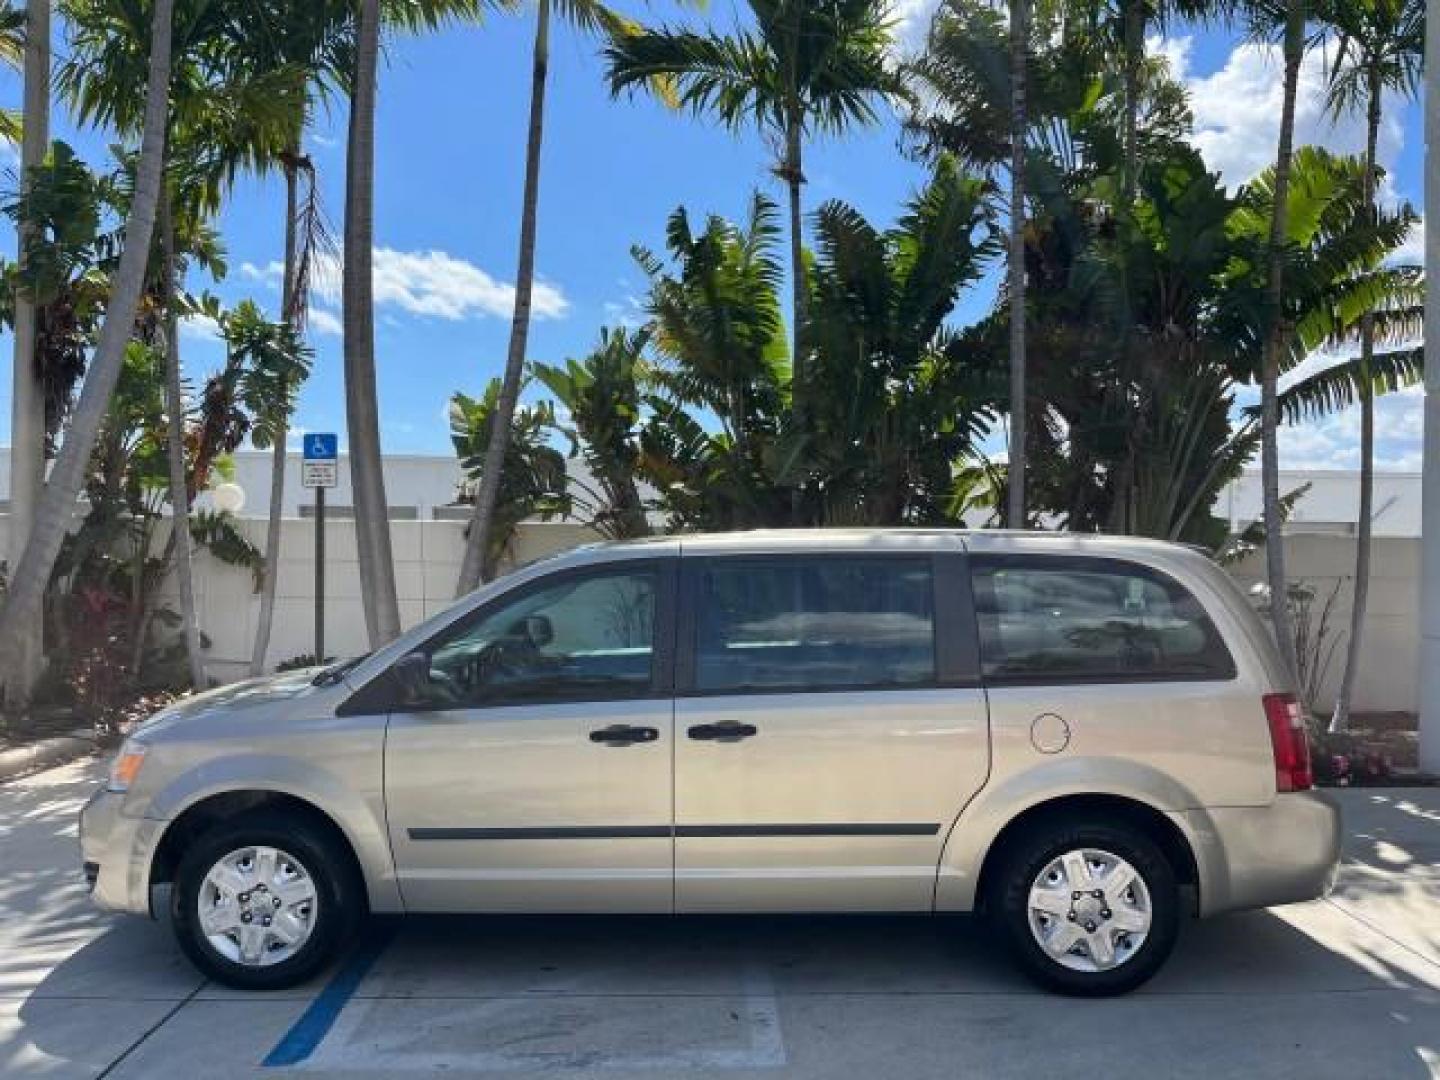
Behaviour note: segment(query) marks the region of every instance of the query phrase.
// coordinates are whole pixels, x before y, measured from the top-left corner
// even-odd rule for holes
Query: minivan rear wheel
[[[991,905],[1015,957],[1029,976],[1047,989],[1080,997],[1124,994],[1151,978],[1172,951],[1178,932],[1180,900],[1174,871],[1158,846],[1143,832],[1123,823],[1051,823],[1025,831],[1008,846]]]
[[[349,937],[361,911],[358,883],[350,866],[327,832],[311,823],[265,813],[219,825],[199,838],[184,854],[177,869],[171,905],[173,929],[185,955],[207,976],[230,987],[251,990],[280,990],[305,982],[333,959]]]

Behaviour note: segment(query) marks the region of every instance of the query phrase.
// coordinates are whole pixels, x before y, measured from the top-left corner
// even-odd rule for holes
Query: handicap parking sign
[[[334,433],[306,433],[303,438],[303,458],[301,472],[301,482],[303,488],[333,488],[338,486],[338,436]]]
[[[338,458],[338,435],[334,433],[307,433],[303,439],[304,460],[309,461],[333,460]]]

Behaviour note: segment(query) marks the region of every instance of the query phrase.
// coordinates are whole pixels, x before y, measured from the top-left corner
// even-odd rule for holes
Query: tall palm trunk
[[[533,53],[531,98],[515,301],[508,354],[501,390],[491,425],[482,474],[457,587],[457,597],[473,591],[490,573],[487,556],[495,526],[495,510],[525,364],[531,315],[545,103],[548,75],[551,0],[539,0]]]
[[[17,289],[14,301],[14,334],[9,535],[9,566],[17,566],[27,544],[44,480],[46,424],[44,396],[36,355],[37,311],[33,300]],[[49,144],[51,29],[51,0],[28,0],[25,36],[21,171],[22,191],[33,170],[43,163]],[[26,707],[43,662],[43,618],[36,618],[23,627],[15,668],[4,686],[6,711],[19,715]],[[22,217],[19,228],[18,258],[22,267],[33,230]]]
[[[808,344],[808,307],[809,295],[804,256],[802,190],[805,182],[803,152],[804,111],[798,97],[799,75],[798,66],[804,22],[804,4],[792,4],[793,20],[791,27],[789,85],[790,99],[787,104],[785,123],[785,155],[781,173],[787,186],[791,258],[793,360],[792,365],[792,414],[795,427],[802,440],[810,434],[812,420]],[[806,515],[804,490],[798,486],[791,493],[791,524],[798,526],[812,524]]]
[[[1375,407],[1371,373],[1374,350],[1374,321],[1372,312],[1365,312],[1361,321],[1360,405],[1361,409],[1361,463],[1355,575],[1349,636],[1344,671],[1329,726],[1331,733],[1345,732],[1349,725],[1351,704],[1361,655],[1368,598],[1373,526]],[[1382,89],[1379,70],[1373,67],[1369,74],[1366,153],[1365,158],[1365,211],[1368,218],[1375,213],[1377,147],[1382,105]]]
[[[1270,239],[1268,296],[1269,320],[1264,346],[1261,377],[1261,421],[1263,512],[1266,529],[1266,562],[1272,624],[1280,654],[1293,678],[1299,670],[1293,631],[1289,616],[1282,515],[1279,487],[1278,434],[1278,387],[1281,359],[1287,343],[1288,330],[1283,306],[1285,249],[1288,232],[1288,210],[1298,79],[1304,48],[1304,0],[1287,0],[1285,16],[1283,102],[1277,153]]]
[[[367,631],[372,648],[377,648],[399,635],[400,623],[381,452],[375,365],[373,290],[374,143],[380,0],[360,0],[348,143],[343,272],[344,365],[351,479],[355,505],[358,561]]]
[[[168,192],[162,198],[159,214],[163,268],[162,302],[165,314],[166,360],[166,408],[168,415],[167,452],[172,513],[171,524],[174,541],[174,563],[180,600],[182,630],[193,688],[199,691],[207,688],[195,595],[193,567],[193,548],[189,522],[190,503],[189,482],[185,456],[185,423],[181,365],[177,295],[178,262],[176,257],[174,216]]]
[[[1010,392],[1010,438],[1006,524],[1012,528],[1024,528],[1026,524],[1026,289],[1024,228],[1025,218],[1025,177],[1027,114],[1026,83],[1028,60],[1029,0],[1010,0],[1011,140],[1008,277]]]
[[[263,675],[272,632],[281,545],[288,423],[283,418],[276,428],[272,450],[272,472],[264,564],[262,570],[260,606],[250,668],[251,676]],[[282,287],[282,320],[290,327],[296,326],[295,298],[298,246],[298,172],[299,146],[293,146],[285,157],[286,205],[284,272]],[[324,657],[317,657],[316,662],[323,662]]]
[[[1127,208],[1134,198],[1138,177],[1138,124],[1140,69],[1144,58],[1145,0],[1125,0],[1123,14],[1124,56],[1124,105],[1121,184],[1123,200]]]
[[[64,538],[70,526],[95,443],[121,371],[125,349],[133,331],[135,314],[144,284],[163,176],[174,0],[154,0],[142,143],[129,219],[126,224],[122,256],[115,275],[100,338],[53,470],[40,498],[30,538],[12,574],[9,590],[0,613],[0,658],[7,673],[13,671],[21,634],[39,615],[43,597]]]
[[[792,109],[787,120],[785,157],[783,171],[788,194],[792,291],[793,350],[792,377],[792,407],[795,425],[802,438],[809,434],[812,420],[808,347],[808,287],[804,257],[802,190],[805,182],[801,115],[798,106]],[[792,525],[807,525],[803,491],[796,487],[792,499]]]

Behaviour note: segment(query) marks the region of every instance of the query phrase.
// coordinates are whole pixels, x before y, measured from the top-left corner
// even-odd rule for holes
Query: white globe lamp
[[[214,505],[219,512],[237,515],[244,507],[246,499],[246,493],[240,485],[232,482],[225,482],[216,486],[211,492]]]

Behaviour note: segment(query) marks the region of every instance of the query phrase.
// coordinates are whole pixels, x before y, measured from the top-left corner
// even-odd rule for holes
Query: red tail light
[[[1303,712],[1294,694],[1265,694],[1263,704],[1271,735],[1278,792],[1308,791],[1314,783],[1310,751]]]

